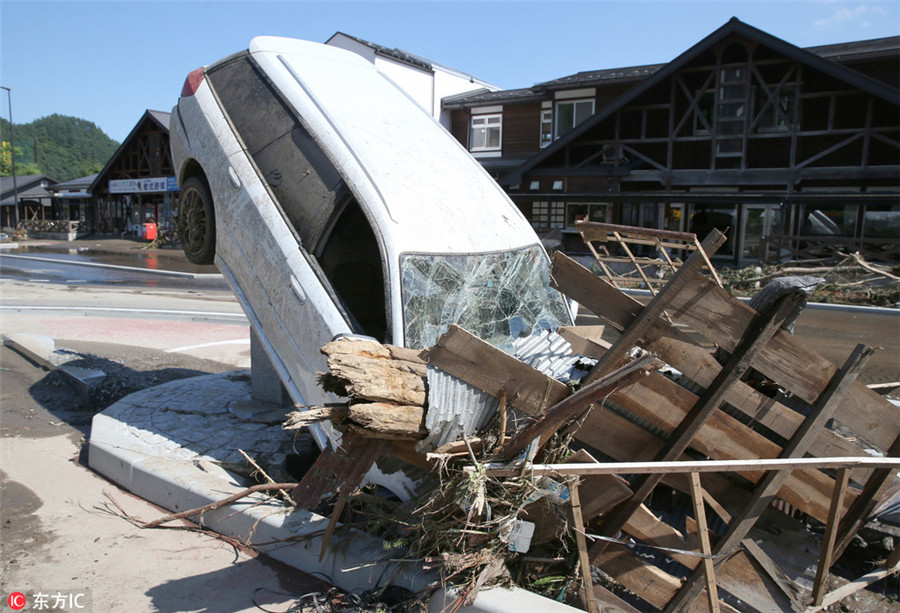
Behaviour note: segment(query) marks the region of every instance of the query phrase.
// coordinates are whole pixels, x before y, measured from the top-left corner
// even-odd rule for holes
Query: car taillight
[[[193,96],[204,79],[205,77],[204,69],[201,67],[190,72],[185,80],[181,94],[182,97],[186,97]]]

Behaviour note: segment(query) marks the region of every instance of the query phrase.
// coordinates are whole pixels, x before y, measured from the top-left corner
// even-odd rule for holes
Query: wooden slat
[[[769,340],[797,305],[799,296],[789,295],[775,303],[766,313],[760,313],[747,328],[744,337],[727,361],[712,384],[703,391],[694,405],[657,455],[656,461],[670,461],[676,459],[689,447],[690,443],[719,405],[728,387],[746,371],[754,359],[765,347]],[[634,485],[635,495],[623,504],[602,526],[602,535],[609,536],[617,532],[627,519],[661,481],[663,476],[658,473],[641,476]]]
[[[639,302],[626,295],[573,260],[558,252],[554,257],[553,284],[555,288],[575,299],[585,308],[595,313],[616,330],[623,330],[640,312],[643,307]],[[684,334],[660,319],[648,333],[645,347],[682,372],[690,379],[706,387],[713,381],[722,367],[708,353],[685,338]],[[771,399],[766,398],[739,380],[727,391],[726,401],[785,438],[790,438],[803,421],[802,415]],[[839,455],[862,455],[862,448],[838,436],[829,430],[823,429],[810,451],[816,455],[826,456]],[[866,475],[853,472],[854,478],[863,479]]]
[[[742,330],[753,317],[754,310],[710,282],[701,278],[686,291],[674,297],[667,310],[673,317],[695,328],[713,342],[730,351],[736,346]],[[782,385],[807,402],[813,402],[827,386],[829,381],[838,370],[831,362],[809,349],[798,339],[783,330],[772,341],[753,366],[768,377]],[[882,449],[887,449],[900,432],[900,422],[894,406],[860,382],[853,386],[833,417]]]
[[[583,531],[585,523],[582,515],[577,476],[569,479],[568,484],[572,517],[575,528],[575,537],[579,560],[579,565],[582,582],[583,597],[587,604],[589,613],[600,613],[600,607],[594,596],[593,583],[591,575],[591,568],[586,541]]]
[[[826,591],[829,570],[832,564],[835,540],[839,522],[841,517],[840,513],[845,492],[848,484],[849,476],[847,469],[840,469],[833,492],[831,506],[824,536],[812,592],[813,596],[813,605],[821,605]]]
[[[641,598],[660,610],[672,599],[681,587],[681,581],[663,570],[649,564],[643,559],[622,546],[617,544],[610,544],[608,548],[598,557],[593,560],[595,565]]]
[[[703,554],[709,556],[712,552],[706,518],[704,498],[699,473],[693,472],[690,475],[692,487],[692,500],[701,548],[700,549]],[[707,595],[710,611],[714,613],[719,613],[718,591],[716,583],[716,575],[713,560],[705,557],[702,561],[703,572],[705,577]]]
[[[569,390],[566,385],[546,376],[515,358],[506,354],[455,325],[451,325],[450,330],[439,338],[435,346],[428,351],[427,359],[430,364],[496,397],[505,389],[509,404],[518,408],[532,416],[556,404],[569,395]]]
[[[784,449],[782,456],[786,458],[803,457],[815,433],[827,423],[834,411],[854,384],[859,373],[873,350],[860,344],[853,352],[839,372],[834,375],[826,388],[816,402],[810,415],[802,427]],[[727,554],[735,549],[756,521],[761,513],[770,503],[787,478],[787,471],[774,471],[769,473],[757,487],[750,502],[741,513],[735,516],[723,538],[716,544],[715,554]],[[697,597],[702,586],[700,573],[695,571],[675,598],[668,606],[667,611],[686,611]]]
[[[389,454],[392,448],[390,441],[378,439],[363,439],[346,432],[338,449],[334,450],[330,446],[323,450],[310,469],[292,493],[292,497],[299,507],[314,510],[325,494],[336,493],[343,496],[348,495],[358,487],[366,473],[380,456]]]
[[[695,251],[669,282],[628,325],[610,349],[585,378],[586,383],[596,379],[612,371],[618,361],[637,343],[659,318],[678,294],[693,284],[699,276],[699,272],[704,265],[703,259]],[[715,230],[705,239],[702,245],[707,252],[714,253],[726,240],[725,234]]]

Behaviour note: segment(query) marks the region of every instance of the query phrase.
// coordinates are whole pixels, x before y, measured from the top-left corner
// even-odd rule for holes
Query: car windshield
[[[549,263],[541,248],[537,245],[519,250],[499,253],[459,255],[435,254],[406,254],[401,257],[401,278],[406,347],[421,348],[432,346],[451,324],[456,324],[495,346],[511,352],[514,339],[531,335],[545,329],[555,329],[561,325],[571,325],[570,316],[560,294],[549,288]]]

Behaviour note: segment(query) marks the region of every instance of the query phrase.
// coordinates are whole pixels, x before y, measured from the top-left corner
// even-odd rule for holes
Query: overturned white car
[[[571,323],[571,315],[562,297],[549,287],[549,259],[527,221],[490,176],[433,118],[368,61],[347,51],[305,41],[259,36],[243,51],[190,74],[171,116],[171,148],[182,194],[178,220],[185,251],[194,262],[215,262],[236,294],[294,402],[309,404],[325,401],[313,373],[327,369],[319,348],[340,335],[367,335],[384,342],[415,348],[428,346],[453,323],[502,348],[515,339]]]

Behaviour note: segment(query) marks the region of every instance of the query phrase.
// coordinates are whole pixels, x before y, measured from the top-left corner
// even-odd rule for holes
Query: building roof
[[[900,35],[881,38],[816,46],[806,48],[807,51],[839,63],[864,59],[872,59],[900,55]]]
[[[67,181],[54,184],[51,188],[52,191],[56,193],[63,191],[83,191],[89,188],[98,175],[96,173],[87,176],[74,179]]]
[[[95,192],[101,182],[117,159],[131,144],[134,138],[136,138],[144,121],[149,120],[157,124],[159,128],[168,134],[171,113],[167,112],[147,109],[137,123],[107,162],[101,171],[95,176],[87,191]]]
[[[0,177],[0,204],[5,205],[12,205],[17,194],[19,201],[26,199],[39,199],[50,198],[53,196],[43,185],[45,182],[55,184],[56,180],[44,174],[38,175],[20,175],[14,178],[11,176],[6,176]]]
[[[503,184],[517,184],[521,182],[522,175],[576,140],[600,122],[673,74],[704,52],[733,34],[745,37],[789,57],[895,105],[900,101],[900,91],[890,86],[823,57],[810,51],[798,47],[732,17],[729,21],[637,85],[632,88],[537,154],[512,173],[501,179]]]
[[[468,108],[473,106],[508,103],[545,99],[547,93],[559,90],[627,83],[637,83],[645,80],[669,64],[651,64],[646,65],[585,71],[536,84],[529,88],[490,92],[477,91],[466,93],[444,99],[444,108]],[[809,47],[804,51],[840,64],[863,60],[874,59],[900,55],[900,35],[881,38]],[[740,22],[736,17],[727,23]]]

